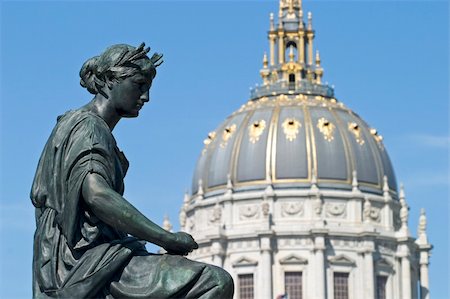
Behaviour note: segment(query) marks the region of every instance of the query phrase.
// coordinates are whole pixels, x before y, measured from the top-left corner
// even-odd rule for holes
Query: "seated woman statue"
[[[162,55],[156,54],[148,58],[149,49],[143,44],[137,48],[122,44],[110,47],[102,54],[86,61],[80,70],[81,85],[95,95],[92,101],[79,109],[70,111],[59,117],[41,155],[31,191],[32,202],[36,209],[36,231],[34,237],[33,276],[33,298],[233,298],[233,282],[229,274],[221,268],[189,260],[182,256],[197,248],[197,244],[189,234],[183,232],[173,233],[166,231],[148,219],[126,200],[122,197],[124,189],[123,181],[128,167],[128,161],[118,148],[111,132],[121,118],[137,117],[144,104],[149,101],[149,91]],[[169,254],[160,255],[147,252],[144,245],[146,240],[164,248]]]

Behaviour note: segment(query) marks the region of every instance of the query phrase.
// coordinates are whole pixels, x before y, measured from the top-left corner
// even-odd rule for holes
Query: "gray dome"
[[[332,97],[300,94],[292,95],[281,94],[276,96],[264,96],[248,102],[230,116],[214,131],[209,133],[194,173],[192,189],[193,195],[199,192],[214,194],[223,193],[232,184],[234,191],[265,188],[269,183],[275,188],[310,188],[312,182],[325,189],[351,189],[353,177],[355,174],[360,190],[379,194],[383,193],[383,179],[386,175],[390,190],[396,193],[397,185],[393,169],[380,135],[366,124],[359,116]]]

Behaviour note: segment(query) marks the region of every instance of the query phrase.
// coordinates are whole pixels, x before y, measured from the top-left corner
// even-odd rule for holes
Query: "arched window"
[[[290,61],[290,57],[291,49],[292,48],[293,57],[293,61],[296,61],[298,57],[297,50],[297,44],[293,41],[288,41],[286,44],[285,53],[285,57],[287,57],[287,61]]]

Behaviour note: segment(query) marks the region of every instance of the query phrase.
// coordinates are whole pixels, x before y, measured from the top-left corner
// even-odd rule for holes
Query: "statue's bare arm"
[[[182,232],[172,233],[165,230],[147,218],[122,196],[110,188],[103,177],[94,173],[89,173],[83,181],[82,194],[85,202],[96,216],[101,220],[109,225],[136,237],[150,242],[162,247],[170,253],[184,255],[190,252],[194,249],[198,248],[197,244],[189,234]]]

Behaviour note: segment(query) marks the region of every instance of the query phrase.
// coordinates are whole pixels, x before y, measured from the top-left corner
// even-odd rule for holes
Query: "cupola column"
[[[279,64],[284,64],[285,62],[285,50],[284,39],[284,35],[283,31],[279,31],[278,34],[278,57],[279,55],[278,59]]]
[[[310,11],[308,14],[308,30],[307,34],[308,42],[308,63],[311,67],[313,64],[313,43],[314,33],[312,30],[312,14]]]
[[[279,64],[284,64],[285,60],[285,52],[284,35],[284,31],[282,18],[282,14],[281,5],[280,8],[278,21],[279,22],[278,27],[278,59]]]
[[[305,62],[305,53],[304,32],[303,30],[299,32],[299,45],[298,58],[298,62],[302,64],[306,63]]]
[[[270,66],[274,66],[275,64],[275,42],[276,38],[274,22],[274,16],[272,12],[270,15],[270,30],[269,35],[270,57],[269,56],[270,62]]]
[[[299,15],[300,22],[299,23],[299,30],[298,34],[299,38],[298,53],[298,61],[300,64],[304,64],[305,62],[305,34],[303,22],[303,12],[304,11],[300,10]]]

